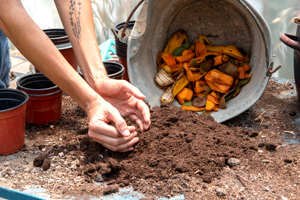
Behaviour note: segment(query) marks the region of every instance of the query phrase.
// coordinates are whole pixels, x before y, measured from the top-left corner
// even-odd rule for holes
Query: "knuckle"
[[[96,126],[94,122],[92,121],[90,121],[88,126],[89,128],[89,133],[90,131],[91,130],[95,130]]]
[[[111,145],[115,148],[117,148],[119,146],[119,142],[116,140],[114,141],[113,141]]]
[[[112,147],[111,150],[111,151],[116,152],[120,150],[116,147]]]
[[[95,138],[95,136],[94,132],[89,129],[88,134],[89,137],[94,138]]]

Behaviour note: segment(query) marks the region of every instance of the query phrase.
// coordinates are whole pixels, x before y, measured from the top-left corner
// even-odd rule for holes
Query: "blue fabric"
[[[8,39],[1,29],[0,30],[0,88],[5,88],[9,86],[9,75],[11,67],[10,52],[10,44]]]

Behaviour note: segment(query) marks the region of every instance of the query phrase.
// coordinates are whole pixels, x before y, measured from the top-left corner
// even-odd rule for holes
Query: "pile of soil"
[[[164,104],[151,109],[151,119],[152,123],[149,130],[143,132],[137,129],[140,140],[135,146],[134,151],[127,153],[118,153],[108,150],[88,137],[88,120],[85,114],[69,96],[63,94],[63,115],[62,119],[54,123],[42,126],[26,125],[26,147],[14,156],[18,158],[16,163],[10,156],[0,158],[0,171],[3,175],[0,179],[0,184],[15,189],[25,189],[23,185],[37,185],[44,188],[56,199],[70,197],[86,198],[99,197],[120,191],[124,187],[131,187],[144,195],[144,199],[155,199],[159,197],[170,197],[180,195],[184,195],[186,199],[210,199],[217,198],[250,199],[299,198],[299,165],[300,153],[298,143],[292,144],[286,141],[298,139],[298,127],[297,120],[300,116],[298,109],[299,104],[295,95],[282,98],[282,93],[295,92],[292,83],[278,84],[274,80],[270,80],[267,88],[260,100],[251,108],[242,114],[222,124],[216,123],[212,117],[200,115],[191,111],[184,111],[174,106]],[[136,125],[134,121],[126,120],[129,125]]]
[[[92,141],[89,137],[84,137],[81,141],[80,150],[84,152],[87,165],[83,168],[84,174],[94,180],[101,175],[105,181],[117,183],[121,186],[127,185],[130,183],[138,190],[144,190],[140,186],[140,179],[156,182],[162,181],[171,178],[176,174],[184,173],[189,176],[198,178],[206,183],[211,183],[212,179],[218,176],[223,167],[225,167],[230,158],[251,158],[258,148],[258,145],[253,137],[257,136],[258,132],[250,132],[241,128],[231,129],[224,125],[216,123],[212,117],[206,117],[193,112],[187,112],[177,107],[165,104],[151,109],[152,124],[148,131],[143,132],[137,131],[141,141],[135,146],[133,153],[121,154],[108,151],[99,144]],[[168,185],[162,184],[147,192],[161,196],[168,193],[172,185]],[[171,194],[177,195],[183,192],[182,190],[171,190]]]

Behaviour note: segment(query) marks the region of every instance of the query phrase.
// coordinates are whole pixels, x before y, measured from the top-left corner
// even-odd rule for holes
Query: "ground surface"
[[[155,199],[160,196],[169,198],[183,194],[186,199],[300,199],[300,150],[298,139],[300,121],[299,104],[297,96],[287,94],[295,92],[294,85],[288,82],[280,85],[271,79],[266,90],[260,100],[246,112],[222,124],[215,123],[213,119],[191,112],[186,112],[176,107],[164,105],[151,109],[152,124],[149,130],[144,132],[138,131],[140,141],[133,152],[124,154],[114,153],[91,141],[87,135],[88,127],[88,121],[86,115],[69,96],[63,94],[63,115],[61,120],[51,124],[40,126],[26,125],[26,146],[18,153],[7,156],[0,156],[0,186],[21,190],[28,189],[31,185],[46,189],[51,198],[55,199],[75,197],[82,199],[88,199],[94,196],[100,198],[104,195],[117,192],[122,188],[130,188],[144,195],[144,199]]]

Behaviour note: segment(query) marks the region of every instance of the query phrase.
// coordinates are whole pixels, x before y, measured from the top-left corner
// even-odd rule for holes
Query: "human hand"
[[[112,151],[125,152],[131,151],[134,149],[133,146],[135,144],[140,140],[136,137],[137,133],[134,126],[127,126],[126,122],[121,116],[117,109],[115,108],[109,103],[105,101],[101,98],[91,104],[88,108],[89,124],[89,128],[88,135],[96,141]],[[114,122],[116,127],[111,126],[107,124],[112,121]]]
[[[131,119],[136,121],[142,131],[148,129],[151,123],[150,118],[150,112],[148,106],[144,102],[145,96],[135,87],[128,82],[123,80],[109,79],[105,79],[95,82],[94,89],[102,98],[108,102],[118,110],[122,116],[126,116]]]

